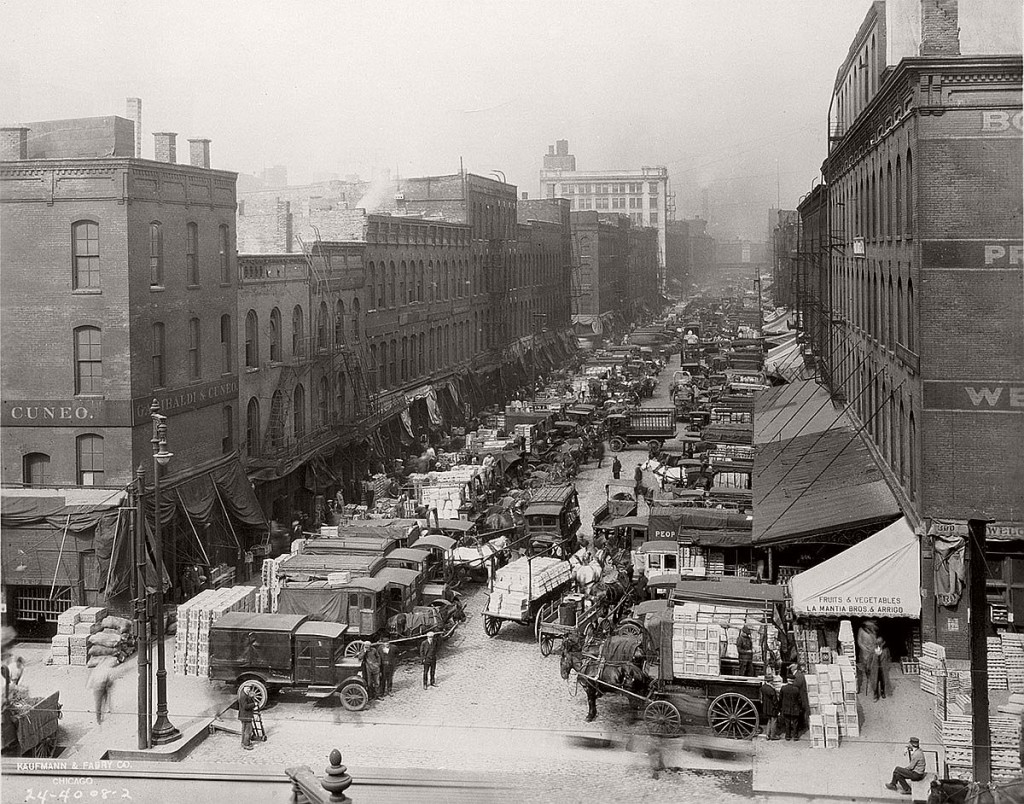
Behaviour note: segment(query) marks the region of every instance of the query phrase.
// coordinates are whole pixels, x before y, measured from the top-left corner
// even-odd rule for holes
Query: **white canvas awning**
[[[919,619],[921,612],[920,590],[921,586],[919,539],[904,517],[877,533],[819,565],[794,576],[790,581],[794,612],[800,616],[849,617],[905,617]]]

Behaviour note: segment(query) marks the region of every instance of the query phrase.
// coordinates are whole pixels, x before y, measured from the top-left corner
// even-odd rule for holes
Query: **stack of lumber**
[[[242,586],[215,590],[205,590],[177,608],[178,624],[175,643],[174,672],[180,675],[204,677],[208,675],[209,666],[209,632],[211,624],[228,611],[239,611],[254,612],[257,608],[257,588],[248,586]]]
[[[990,690],[1005,690],[1008,686],[1007,666],[1004,653],[1002,640],[998,637],[988,637],[987,642],[988,672],[988,686]]]
[[[1011,693],[1024,693],[1024,633],[1002,633],[1000,635],[1006,667],[1008,686]]]
[[[531,559],[524,557],[510,563],[498,570],[495,576],[493,590],[489,593],[486,613],[507,618],[520,619],[525,616],[531,601],[561,588],[571,580],[570,563],[552,558],[537,558]]]
[[[944,688],[944,679],[946,675],[945,662],[945,648],[937,643],[925,642],[922,646],[922,654],[920,658],[920,685],[922,690],[934,695],[940,694]]]

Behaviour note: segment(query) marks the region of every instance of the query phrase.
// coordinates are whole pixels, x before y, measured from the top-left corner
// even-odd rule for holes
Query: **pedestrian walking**
[[[435,632],[429,631],[420,645],[419,653],[421,662],[423,667],[423,686],[425,690],[428,686],[428,676],[429,678],[429,686],[437,686],[435,680],[437,647],[435,639]]]
[[[381,696],[389,696],[392,692],[393,680],[395,669],[396,658],[394,646],[390,642],[388,636],[384,635],[378,647],[378,651],[380,656],[381,688]]]
[[[599,440],[595,440],[593,448],[593,453],[597,461],[597,468],[601,468],[605,452],[603,441]]]
[[[894,768],[891,781],[884,786],[888,789],[895,791],[899,787],[900,792],[905,795],[910,795],[912,791],[907,781],[919,781],[924,778],[926,770],[926,761],[918,738],[910,737],[907,747],[908,764],[904,766],[898,766]]]
[[[634,490],[636,499],[639,500],[641,496],[643,496],[644,487],[643,482],[643,471],[642,466],[639,462],[635,467],[634,476],[635,485]]]
[[[104,657],[94,669],[88,682],[93,692],[95,703],[96,724],[101,725],[105,714],[111,711],[111,704],[113,688],[116,677],[115,671],[116,663],[113,657]]]
[[[241,745],[244,750],[252,750],[253,723],[256,703],[247,686],[244,684],[239,687],[237,695],[238,713],[238,719],[241,725]]]
[[[861,624],[856,636],[857,650],[857,689],[858,695],[867,685],[868,669],[875,644],[877,640],[876,627],[872,621],[868,620]]]
[[[777,728],[779,709],[779,693],[775,688],[773,683],[774,677],[770,670],[765,673],[764,680],[760,689],[762,708],[766,722],[765,729],[765,735],[768,740],[779,740]]]
[[[738,675],[750,677],[754,675],[753,668],[753,644],[749,625],[744,624],[742,627],[736,641],[736,645],[739,665]]]
[[[364,647],[362,658],[364,677],[367,687],[368,695],[371,700],[380,697],[380,687],[381,665],[380,657],[376,645],[369,644]]]
[[[804,712],[804,708],[800,690],[792,680],[784,684],[780,692],[780,700],[779,709],[783,724],[786,741],[799,740],[800,730]]]
[[[620,479],[622,469],[622,465],[620,460],[617,455],[613,460],[612,467],[612,471],[613,479],[618,480]]]
[[[890,654],[884,639],[878,637],[869,657],[868,672],[869,688],[873,694],[873,698],[876,702],[880,698],[885,698],[892,693],[889,676]]]

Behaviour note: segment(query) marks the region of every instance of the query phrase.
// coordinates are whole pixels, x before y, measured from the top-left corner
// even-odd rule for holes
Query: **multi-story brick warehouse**
[[[1017,549],[1024,524],[1024,469],[1019,456],[1024,437],[1024,269],[1022,263],[1021,57],[1018,26],[1015,55],[985,55],[983,50],[961,51],[961,43],[972,43],[972,26],[984,17],[984,7],[976,3],[971,17],[959,17],[956,0],[932,0],[921,4],[920,50],[893,63],[891,55],[897,39],[884,3],[873,4],[838,75],[832,109],[830,151],[822,170],[827,183],[827,234],[817,236],[827,274],[813,266],[801,276],[807,323],[832,322],[826,333],[810,333],[826,378],[855,412],[900,498],[906,514],[921,535],[965,535],[968,518],[993,521],[992,552],[994,611],[1024,617],[1024,595],[1018,589],[1024,566]],[[923,541],[923,635],[946,644],[953,658],[967,658],[967,600],[941,605],[934,592],[931,540]],[[822,199],[813,196],[801,206],[802,229],[821,232]],[[1004,18],[1001,30],[1020,22]]]
[[[402,199],[430,208],[431,218],[376,214],[322,204],[296,226],[288,211],[265,214],[252,206],[239,218],[242,243],[281,242],[276,234],[283,231],[304,253],[240,255],[242,282],[239,304],[240,340],[247,350],[239,357],[249,365],[241,379],[241,400],[246,412],[245,452],[265,508],[278,517],[308,506],[310,494],[342,487],[350,490],[371,451],[378,457],[398,457],[411,427],[416,437],[459,414],[461,405],[483,390],[476,378],[493,373],[487,397],[527,382],[527,352],[545,352],[567,328],[568,212],[565,202],[534,202],[522,211],[529,223],[509,221],[506,208],[475,199],[470,205],[483,237],[475,237],[473,226],[437,216],[463,217],[459,198],[443,198],[453,185],[434,178],[410,181],[412,188]],[[289,350],[287,333],[309,340],[309,349]],[[306,465],[320,469],[309,483]]]
[[[3,131],[1,220],[3,265],[2,474],[3,483],[62,489],[81,485],[124,489],[133,479],[133,467],[144,466],[146,485],[152,483],[151,400],[158,399],[165,415],[172,458],[165,480],[170,493],[206,469],[231,473],[230,455],[237,445],[238,374],[233,346],[237,284],[235,257],[235,173],[210,169],[208,140],[191,140],[191,165],[175,164],[175,134],[156,134],[156,160],[135,159],[134,125],[118,116],[34,123]],[[228,531],[240,525],[193,509],[191,525],[199,529],[213,521],[210,540],[185,552],[205,552],[209,563],[235,562],[240,544]],[[4,528],[4,554],[15,555],[17,531]],[[43,582],[70,585],[72,575],[51,569]],[[26,587],[34,582],[24,574],[4,573],[7,584],[19,576]],[[220,536],[231,543],[230,549],[218,550]],[[47,543],[38,550],[58,552],[59,546]],[[229,504],[245,508],[245,498]],[[260,520],[243,514],[249,525]]]

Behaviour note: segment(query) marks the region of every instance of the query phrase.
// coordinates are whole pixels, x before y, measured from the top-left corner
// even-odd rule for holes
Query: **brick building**
[[[703,285],[710,281],[715,260],[715,241],[706,231],[707,221],[698,218],[668,222],[666,234],[666,285],[669,292],[678,295],[685,294],[692,285]]]
[[[1020,541],[1024,528],[1024,479],[1018,446],[1024,442],[1024,408],[1020,401],[1024,378],[1024,279],[1021,261],[1022,196],[1020,19],[986,17],[988,6],[974,3],[970,15],[959,15],[956,0],[922,2],[916,50],[900,52],[900,23],[883,2],[873,3],[838,74],[830,116],[830,150],[822,170],[828,187],[801,203],[802,226],[811,260],[800,276],[803,321],[830,389],[852,408],[907,515],[920,535],[964,537],[968,518],[992,521],[990,598],[1005,623],[1007,610],[1024,617]],[[967,604],[964,598],[941,605],[934,594],[932,541],[922,541],[923,633],[947,646],[951,658],[967,659]],[[1000,37],[1012,39],[1009,45],[991,35],[997,20]],[[1004,54],[988,55],[993,45],[1005,45]]]
[[[158,400],[165,415],[173,458],[165,472],[169,492],[203,476],[229,482],[238,463],[231,457],[237,445],[238,368],[234,349],[236,278],[235,243],[235,173],[210,169],[208,140],[190,140],[190,164],[176,164],[176,134],[156,134],[156,160],[137,159],[134,122],[112,116],[31,123],[2,130],[0,224],[2,231],[2,392],[2,479],[4,484],[53,489],[93,486],[122,489],[133,481],[133,467],[144,466],[147,485],[152,483],[151,400]],[[232,516],[193,511],[189,525],[207,534],[183,553],[204,552],[212,564],[241,562],[243,531],[261,521],[229,506]],[[16,578],[27,587],[39,581],[80,588],[89,571],[53,570],[45,560],[35,565],[45,579],[4,572],[7,584]],[[5,555],[18,553],[17,538],[39,539],[37,552],[59,551],[42,531],[27,532],[4,528]],[[168,545],[182,534],[171,531]],[[94,592],[104,586],[92,578]]]

